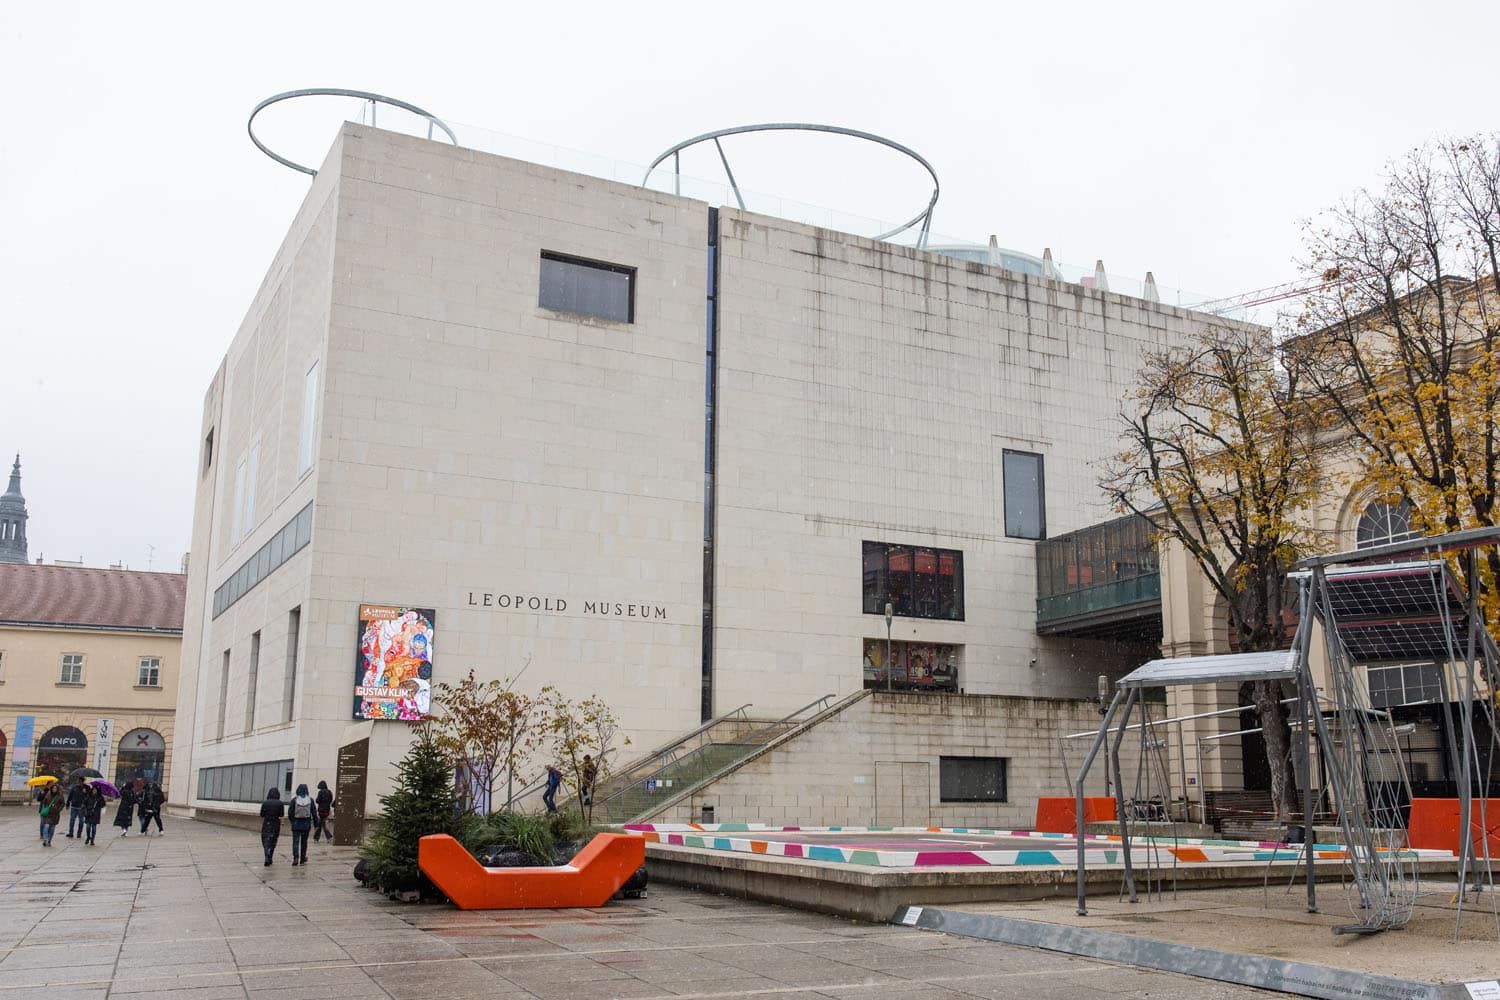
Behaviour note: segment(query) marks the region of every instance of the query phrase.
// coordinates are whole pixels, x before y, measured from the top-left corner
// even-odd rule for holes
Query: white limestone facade
[[[1044,456],[1045,526],[1051,535],[1101,520],[1096,464],[1114,448],[1116,414],[1145,352],[1176,342],[1207,316],[352,124],[342,128],[205,397],[171,799],[197,807],[249,813],[252,801],[202,796],[205,769],[283,762],[297,781],[335,780],[339,747],[370,738],[366,809],[375,810],[409,737],[404,723],[354,719],[359,605],[384,604],[436,611],[432,681],[456,681],[468,673],[608,700],[638,750],[672,739],[702,721],[706,684],[713,713],[750,703],[756,716],[773,719],[826,694],[845,695],[864,686],[864,641],[886,638],[884,617],[863,610],[862,543],[922,546],[962,553],[963,619],[896,618],[893,640],[945,644],[957,652],[957,687],[970,694],[1058,698],[1091,697],[1099,673],[1115,674],[1142,660],[1142,650],[1035,636],[1035,540],[1006,537],[1001,458],[1006,448]],[[629,321],[590,317],[538,304],[544,253],[634,269]],[[713,377],[717,440],[711,449],[704,419]],[[226,603],[235,576],[256,581]],[[712,456],[716,472],[711,504],[704,469]],[[706,505],[714,546],[705,560]]]

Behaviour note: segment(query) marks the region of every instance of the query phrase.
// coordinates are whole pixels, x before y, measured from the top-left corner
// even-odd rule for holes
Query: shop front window
[[[879,690],[887,689],[909,691],[918,690],[957,692],[962,647],[955,645],[894,641],[890,643],[891,672],[888,685],[886,664],[887,644],[885,639],[866,639],[864,643],[864,687]]]

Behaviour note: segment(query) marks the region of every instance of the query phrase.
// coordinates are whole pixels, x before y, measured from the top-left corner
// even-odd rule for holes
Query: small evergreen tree
[[[382,814],[361,850],[371,881],[389,892],[420,890],[424,896],[437,895],[435,887],[421,874],[418,865],[418,840],[425,835],[446,833],[467,844],[475,832],[476,817],[455,808],[453,765],[427,724],[412,726],[416,738],[399,764],[395,791],[381,797]]]

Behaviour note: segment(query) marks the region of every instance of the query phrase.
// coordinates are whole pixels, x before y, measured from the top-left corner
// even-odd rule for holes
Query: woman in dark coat
[[[121,791],[119,805],[112,825],[121,828],[121,837],[126,836],[131,826],[135,810],[136,800],[134,790],[127,784]]]
[[[264,865],[269,867],[272,863],[273,853],[279,839],[283,806],[277,787],[271,787],[268,791],[267,796],[260,809],[261,823],[261,839],[265,856]]]
[[[85,845],[94,845],[97,828],[102,816],[104,800],[101,790],[93,786],[87,786],[85,797],[83,801],[83,817]]]

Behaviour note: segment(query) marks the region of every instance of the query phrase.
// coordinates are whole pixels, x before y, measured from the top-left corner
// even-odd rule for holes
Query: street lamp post
[[[892,646],[891,633],[893,618],[893,604],[887,600],[885,605],[884,616],[887,629],[887,654],[885,662],[887,681],[886,687],[888,692],[892,691],[893,666],[892,657]]]

